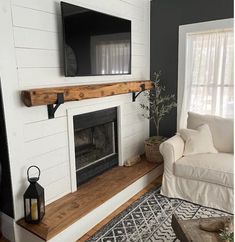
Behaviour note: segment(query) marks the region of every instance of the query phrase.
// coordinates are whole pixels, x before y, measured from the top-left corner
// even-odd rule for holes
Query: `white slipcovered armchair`
[[[218,152],[219,153],[206,153],[183,156],[185,142],[178,134],[161,144],[160,151],[164,159],[164,171],[161,192],[162,195],[179,198],[203,205],[227,211],[233,213],[233,165],[234,161],[233,150],[233,120],[209,115],[201,115],[193,113],[189,113],[188,116],[187,128],[191,129],[195,129],[201,125],[208,124],[210,128],[214,145]]]

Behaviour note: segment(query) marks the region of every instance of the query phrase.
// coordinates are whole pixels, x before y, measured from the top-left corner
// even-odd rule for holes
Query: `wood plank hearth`
[[[19,220],[17,224],[46,241],[49,240],[95,209],[129,186],[136,181],[156,168],[162,166],[162,164],[152,163],[147,162],[143,157],[141,162],[131,167],[116,167],[92,179],[79,187],[77,191],[69,194],[46,206],[46,213],[41,223],[37,225],[25,223],[24,219]]]

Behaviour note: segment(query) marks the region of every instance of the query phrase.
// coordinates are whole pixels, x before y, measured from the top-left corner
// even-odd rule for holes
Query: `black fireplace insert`
[[[73,120],[74,126],[74,134],[75,152],[76,168],[77,186],[87,181],[93,177],[98,175],[111,168],[118,165],[118,148],[117,113],[117,108],[112,108],[74,116]]]

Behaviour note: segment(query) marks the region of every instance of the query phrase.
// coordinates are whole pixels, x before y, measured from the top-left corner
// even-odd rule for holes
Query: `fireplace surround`
[[[75,163],[76,175],[76,180],[77,186],[87,181],[93,177],[98,175],[111,168],[118,165],[118,140],[117,117],[117,107],[87,113],[73,116],[74,146]]]

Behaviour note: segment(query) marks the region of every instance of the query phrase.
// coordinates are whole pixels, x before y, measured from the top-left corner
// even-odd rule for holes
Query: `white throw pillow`
[[[188,113],[187,129],[195,129],[201,125],[206,124],[208,124],[212,135],[214,147],[219,151],[217,152],[229,153],[233,153],[234,151],[233,146],[234,148],[234,123],[233,119],[226,118],[222,118],[217,116],[211,115],[203,115],[195,113],[189,112]]]
[[[203,124],[196,129],[198,130],[188,129],[183,129],[179,130],[180,135],[185,142],[185,147],[183,155],[185,156],[188,155],[203,153],[218,153],[214,146],[211,132],[209,127],[207,124]]]

